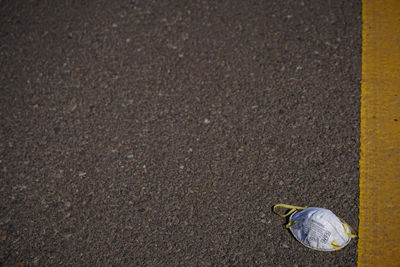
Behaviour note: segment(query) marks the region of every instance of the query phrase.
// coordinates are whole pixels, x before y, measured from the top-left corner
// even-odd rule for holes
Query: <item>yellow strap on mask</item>
[[[303,210],[308,208],[307,206],[303,207],[296,206],[284,204],[277,204],[273,206],[273,212],[283,218],[288,216],[297,210]],[[277,210],[278,207],[282,208],[291,209],[286,213],[279,213]]]
[[[357,234],[355,232],[343,219],[339,218],[339,219],[343,224],[344,229],[346,234],[351,238],[353,238],[357,237]],[[347,228],[348,227],[350,231],[350,234],[347,230]],[[348,226],[346,227],[346,224]]]
[[[286,224],[286,228],[288,229],[293,225],[297,223],[297,221],[291,221],[293,222],[288,222],[290,223]]]
[[[340,250],[341,248],[339,244],[334,241],[331,242],[332,247],[336,250]]]

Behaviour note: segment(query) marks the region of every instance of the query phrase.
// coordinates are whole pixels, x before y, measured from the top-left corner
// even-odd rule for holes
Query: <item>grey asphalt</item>
[[[323,207],[330,209],[356,229],[358,225],[358,183],[361,40],[361,1],[84,1],[19,1],[1,0],[0,148],[0,265],[9,266],[302,266],[357,266],[357,239],[338,252],[320,252],[303,247],[284,227],[285,220],[273,214],[270,208],[277,203]]]

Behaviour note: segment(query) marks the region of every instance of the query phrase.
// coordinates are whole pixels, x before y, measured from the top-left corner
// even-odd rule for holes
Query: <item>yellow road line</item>
[[[361,146],[360,169],[360,199],[358,255],[358,266],[400,266],[400,0],[363,0],[362,16],[363,24],[361,107]]]

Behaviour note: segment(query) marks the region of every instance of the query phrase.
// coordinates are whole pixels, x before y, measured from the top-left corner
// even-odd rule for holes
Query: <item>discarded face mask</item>
[[[316,250],[325,251],[332,251],[339,250],[346,246],[356,235],[349,225],[345,221],[338,217],[331,211],[327,209],[314,207],[300,207],[283,204],[278,204],[273,207],[273,211],[278,215],[282,217],[286,217],[290,215],[288,224],[286,226],[292,233],[295,238],[305,246]],[[287,213],[282,214],[277,211],[278,207],[290,209]]]

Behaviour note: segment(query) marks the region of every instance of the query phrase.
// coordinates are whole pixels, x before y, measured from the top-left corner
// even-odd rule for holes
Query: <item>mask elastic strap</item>
[[[354,238],[358,236],[356,234],[355,232],[343,219],[339,218],[339,220],[344,224],[342,224],[344,228],[345,232],[350,238]],[[347,230],[347,228],[348,227],[350,231],[350,234]],[[346,227],[346,224],[348,226]]]
[[[331,244],[332,246],[336,251],[341,249],[340,245],[336,242],[334,241],[332,241]]]
[[[308,208],[307,206],[303,207],[296,206],[284,204],[277,204],[273,206],[273,212],[281,217],[286,217],[293,213],[294,212],[298,210],[303,210]],[[277,210],[278,207],[290,209],[287,213],[279,213]]]

